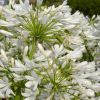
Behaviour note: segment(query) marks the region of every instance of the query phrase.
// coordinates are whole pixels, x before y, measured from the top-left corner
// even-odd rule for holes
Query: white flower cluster
[[[99,36],[100,28],[99,30],[100,22],[100,15],[96,19],[90,20],[78,12],[78,11],[71,16],[71,9],[66,5],[68,1],[64,1],[62,5],[55,7],[54,5],[46,8],[41,6],[43,0],[37,0],[37,4],[36,7],[32,7],[32,5],[29,5],[29,1],[25,0],[25,3],[20,0],[20,4],[14,4],[14,0],[10,0],[9,5],[5,6],[0,9],[0,67],[0,98],[15,100],[100,100],[100,34]]]

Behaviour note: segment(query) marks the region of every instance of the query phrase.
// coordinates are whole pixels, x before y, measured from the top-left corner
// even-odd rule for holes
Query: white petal
[[[25,97],[27,97],[31,96],[30,92],[26,92],[28,93],[23,93],[21,94]]]
[[[67,25],[66,24],[65,29],[71,29],[75,27],[75,25]]]
[[[3,63],[0,61],[0,66],[4,67]]]
[[[5,75],[3,78],[4,83],[5,82],[8,83],[8,79]]]
[[[28,51],[28,47],[27,45],[24,49],[24,53],[23,56],[26,56]]]
[[[42,55],[40,56],[35,58],[34,61],[45,61],[45,57]]]
[[[89,97],[94,97],[95,95],[94,91],[90,89],[86,89],[85,94]]]
[[[96,92],[100,92],[100,83],[95,83],[97,84],[92,85],[91,89],[92,89]]]
[[[11,62],[13,68],[14,65],[14,58],[11,58]]]
[[[0,88],[2,88],[6,86],[6,84],[0,84]]]
[[[4,95],[1,91],[0,93],[0,97],[3,98],[4,98]]]
[[[29,88],[35,84],[31,81],[29,81],[24,85]]]
[[[37,88],[38,84],[37,80],[36,83],[34,80],[34,84],[33,82],[34,86],[33,90],[34,92]]]
[[[73,59],[80,59],[82,56],[82,51],[78,50],[80,49],[75,49],[75,50],[70,52],[67,56],[68,58]]]
[[[24,72],[26,70],[22,68],[10,68],[11,71],[18,72]]]
[[[47,15],[43,15],[45,16],[41,16],[43,17],[40,19],[42,24],[46,24],[48,22],[48,18]]]
[[[25,76],[26,79],[29,80],[33,81],[33,77],[29,76]]]
[[[8,59],[4,50],[2,48],[1,50],[1,54],[3,58],[5,58],[6,61],[8,61]]]
[[[21,68],[25,68],[25,66],[19,61],[15,60],[15,66]]]
[[[12,73],[15,78],[20,78],[20,75],[16,74],[17,73]]]
[[[36,99],[32,96],[33,97],[28,97],[23,100],[34,100]]]
[[[49,57],[51,55],[52,51],[48,50],[46,50],[45,53],[46,57]]]
[[[44,1],[42,0],[37,0],[37,6],[41,6],[42,2]]]
[[[90,81],[86,79],[77,79],[78,83],[84,86],[88,87],[92,86],[92,85],[91,81]]]
[[[0,20],[0,24],[1,26],[12,27],[10,26],[15,26],[15,24],[11,22],[3,21],[5,20]]]
[[[11,89],[7,89],[6,94],[7,97],[10,97],[10,94],[14,94],[12,90]]]
[[[4,30],[0,30],[0,33],[5,35],[8,36],[12,36],[13,34],[9,32]]]
[[[46,55],[44,49],[41,44],[38,43],[38,47],[41,52],[45,57]]]
[[[59,49],[60,53],[62,51],[64,47],[63,46],[62,44]]]

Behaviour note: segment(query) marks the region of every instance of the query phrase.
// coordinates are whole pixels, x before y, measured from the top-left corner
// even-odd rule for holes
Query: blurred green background
[[[95,16],[100,15],[100,0],[68,0],[68,6],[69,4],[72,9],[72,13],[73,13],[78,10],[84,14],[85,16],[89,16],[90,18],[94,15],[97,15]]]
[[[57,6],[63,3],[64,0],[43,0],[44,5],[49,5],[47,6],[56,5]]]

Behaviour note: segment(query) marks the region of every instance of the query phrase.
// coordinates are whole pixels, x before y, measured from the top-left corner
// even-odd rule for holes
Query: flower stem
[[[30,51],[29,52],[29,58],[32,59],[33,58],[33,54],[34,54],[36,49],[36,45],[34,41],[32,41],[32,47]]]

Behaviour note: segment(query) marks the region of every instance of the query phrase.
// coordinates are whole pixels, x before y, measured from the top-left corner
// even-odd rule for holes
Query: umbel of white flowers
[[[10,0],[9,5],[2,7],[2,11],[0,13],[0,98],[10,99],[15,100],[100,100],[100,33],[100,15],[94,20],[90,20],[86,17],[79,13],[81,12],[77,12],[71,16],[71,9],[64,0],[63,4],[56,7],[54,5],[49,7],[42,7],[42,0],[37,0],[37,5],[35,9],[30,5],[28,0],[25,0],[25,3],[20,0],[20,4],[13,3],[14,0]]]

